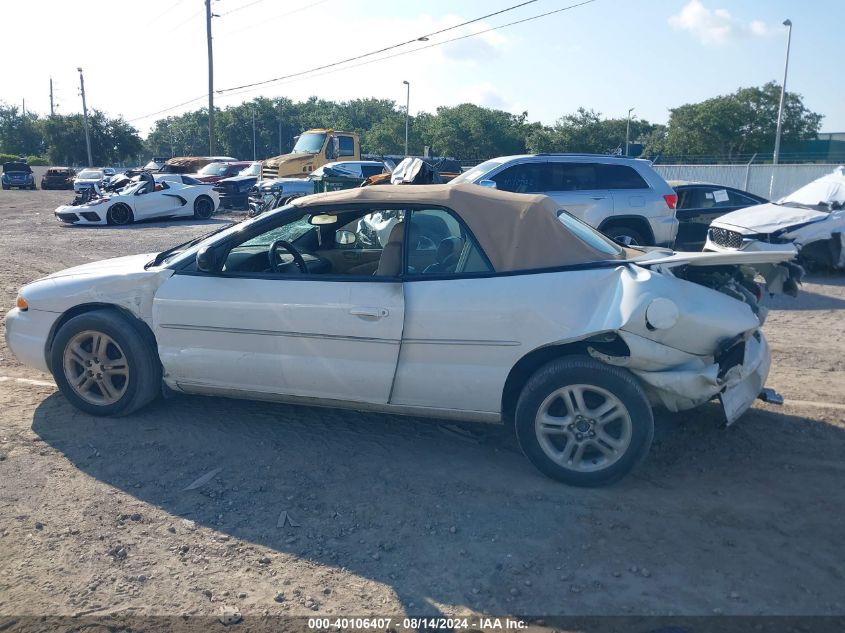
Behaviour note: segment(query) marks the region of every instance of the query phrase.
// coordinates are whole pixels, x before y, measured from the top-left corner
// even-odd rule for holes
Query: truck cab
[[[361,160],[360,143],[359,137],[355,132],[337,131],[330,129],[309,129],[298,137],[291,153],[274,157],[263,161],[262,166],[261,179],[270,179],[282,177],[305,178],[312,172],[329,162]]]

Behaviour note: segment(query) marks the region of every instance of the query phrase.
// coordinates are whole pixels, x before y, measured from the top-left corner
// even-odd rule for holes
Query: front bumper
[[[714,242],[708,231],[708,236],[703,249],[704,251],[729,253],[736,252],[791,252],[795,251],[795,247],[790,243],[781,244],[766,242],[759,239],[745,237],[741,237],[741,242],[736,242],[737,246],[727,246]]]
[[[702,362],[689,362],[672,369],[657,371],[648,371],[631,367],[631,371],[640,379],[652,403],[676,412],[696,407],[718,396],[722,401],[728,424],[732,423],[747,410],[762,391],[770,369],[771,357],[768,345],[762,331],[756,330],[743,341],[736,343],[742,346],[734,351],[742,356],[725,354],[721,360],[706,364]]]
[[[85,225],[107,225],[105,217],[106,209],[99,210],[95,207],[77,206],[72,206],[68,205],[57,208],[54,214],[58,221],[68,224]]]
[[[56,313],[32,309],[21,311],[16,307],[7,313],[5,321],[6,331],[5,336],[7,345],[19,361],[25,365],[44,372],[50,372],[47,362],[46,355],[47,341],[56,322],[60,315]]]
[[[221,208],[242,209],[248,208],[249,192],[235,193],[229,193],[219,192],[220,206]]]

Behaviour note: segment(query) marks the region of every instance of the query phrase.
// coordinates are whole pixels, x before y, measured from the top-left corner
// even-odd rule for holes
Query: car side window
[[[649,189],[648,184],[636,170],[630,166],[618,164],[597,164],[598,189]]]
[[[596,170],[597,165],[592,163],[561,162],[548,163],[548,180],[544,191],[567,191],[594,190],[600,188],[597,181]]]
[[[748,206],[754,206],[760,203],[759,202],[751,198],[734,191],[728,190],[727,192],[731,207],[732,206],[739,206],[743,207]]]
[[[445,209],[437,209],[411,210],[409,222],[407,264],[407,275],[411,277],[431,275],[461,275],[465,274],[493,272],[492,267],[475,239],[463,223],[452,213]]]
[[[355,152],[354,139],[349,136],[339,136],[339,156],[354,156]]]
[[[512,166],[493,176],[492,179],[496,184],[498,190],[520,193],[534,193],[544,191],[543,183],[544,165],[541,163],[525,163]]]

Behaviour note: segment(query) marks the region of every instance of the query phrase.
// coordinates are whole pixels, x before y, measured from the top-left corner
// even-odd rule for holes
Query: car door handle
[[[389,315],[389,310],[385,308],[375,307],[358,307],[350,309],[349,314],[363,318],[367,318],[378,319],[386,317]]]
[[[591,199],[594,200],[603,200],[607,199],[607,196],[591,196]]]

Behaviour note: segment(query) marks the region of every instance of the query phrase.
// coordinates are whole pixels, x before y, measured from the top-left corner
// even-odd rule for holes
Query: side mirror
[[[495,181],[487,179],[483,180],[481,180],[476,184],[483,187],[496,189],[497,185]]]
[[[356,243],[357,237],[355,233],[351,231],[347,230],[339,230],[335,232],[335,240],[337,244],[342,245],[352,245]]]
[[[199,250],[196,256],[196,267],[199,272],[212,273],[217,272],[217,252],[213,247],[207,246]]]

